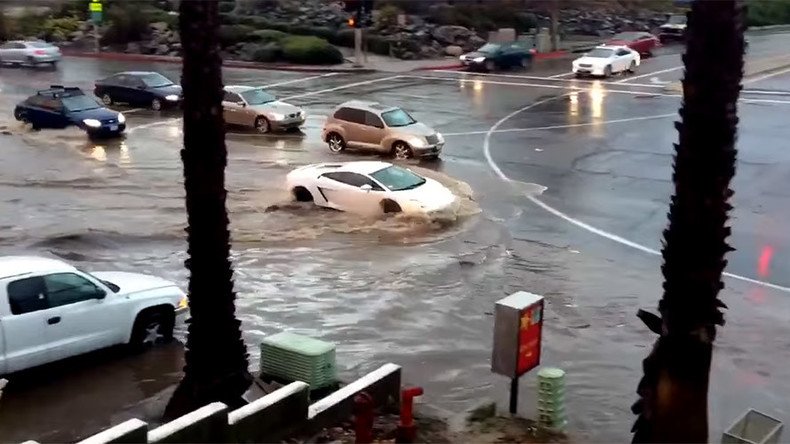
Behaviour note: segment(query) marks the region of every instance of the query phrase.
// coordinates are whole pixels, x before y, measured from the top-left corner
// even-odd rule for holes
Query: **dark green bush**
[[[144,9],[144,14],[147,18],[150,23],[163,22],[168,24],[169,28],[174,30],[178,28],[178,15],[169,14],[168,12],[160,9]]]
[[[271,43],[257,48],[253,51],[251,59],[256,62],[267,63],[278,61],[282,57],[283,53],[282,47],[275,43]]]
[[[389,56],[391,43],[387,38],[376,35],[370,35],[366,37],[368,51],[376,54]]]
[[[236,1],[233,0],[229,1],[220,1],[219,4],[219,11],[222,13],[229,13],[234,11],[236,6],[235,2]]]
[[[80,20],[75,17],[64,17],[60,18],[50,18],[45,20],[41,34],[45,40],[59,42],[67,40],[68,36],[79,29],[81,25]]]
[[[82,20],[86,20],[88,17],[88,11],[90,0],[70,0],[62,3],[53,13],[53,18],[77,17]]]
[[[219,31],[219,38],[221,47],[225,48],[239,43],[256,39],[252,32],[256,31],[253,27],[239,24],[240,25],[221,25]]]
[[[8,26],[7,19],[1,9],[0,12],[0,41],[4,41],[10,39],[11,35],[10,30]]]
[[[326,41],[320,38],[312,36],[291,36],[283,39],[283,58],[287,61],[294,63],[315,64],[338,64],[343,62],[343,57],[339,50]]]
[[[109,25],[103,32],[101,39],[102,44],[124,44],[129,42],[143,40],[150,32],[149,23],[149,17],[140,9],[134,6],[126,6],[112,5],[107,12],[107,21]]]
[[[254,39],[259,41],[263,43],[275,42],[279,42],[288,36],[288,34],[280,31],[268,29],[258,30],[253,32]]]
[[[747,17],[746,21],[748,26],[763,26],[785,24],[790,24],[790,0],[753,0],[746,2],[747,8]]]
[[[349,28],[340,29],[335,35],[334,38],[329,40],[332,43],[339,46],[348,47],[354,47],[355,39],[355,34],[354,29]]]

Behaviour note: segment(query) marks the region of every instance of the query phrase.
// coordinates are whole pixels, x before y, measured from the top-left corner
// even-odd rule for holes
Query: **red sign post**
[[[542,296],[521,291],[496,302],[494,334],[494,345],[492,357],[492,371],[511,378],[510,397],[510,413],[516,413],[517,407],[519,377],[540,364],[543,320],[544,300]]]

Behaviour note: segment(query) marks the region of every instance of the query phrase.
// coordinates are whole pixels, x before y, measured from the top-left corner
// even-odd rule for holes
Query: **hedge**
[[[763,26],[785,24],[790,24],[790,0],[754,0],[746,2],[747,8],[747,17],[746,21],[748,26]]]
[[[317,37],[309,36],[291,36],[286,38],[282,41],[283,49],[283,58],[287,61],[294,63],[319,64],[338,64],[343,62],[343,57],[339,50],[324,40]]]
[[[237,24],[239,25],[222,25],[219,29],[219,39],[221,47],[224,48],[246,41],[250,41],[255,39],[254,33],[255,28],[245,25]]]

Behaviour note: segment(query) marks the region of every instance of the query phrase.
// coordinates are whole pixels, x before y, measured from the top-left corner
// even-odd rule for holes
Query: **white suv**
[[[0,374],[6,374],[119,344],[129,344],[138,349],[172,337],[176,316],[188,309],[186,294],[170,281],[147,275],[122,272],[105,272],[87,273],[59,260],[37,257],[9,256],[0,258]]]

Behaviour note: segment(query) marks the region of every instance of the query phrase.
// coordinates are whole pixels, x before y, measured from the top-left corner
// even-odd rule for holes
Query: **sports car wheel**
[[[270,124],[268,120],[264,117],[262,116],[258,116],[260,117],[257,117],[254,123],[255,128],[259,133],[264,134],[269,132],[270,130]]]
[[[152,110],[157,111],[161,110],[162,106],[162,102],[158,99],[153,99],[151,103],[151,108]]]
[[[109,106],[113,104],[113,100],[111,96],[108,94],[106,93],[102,95],[101,99],[103,104],[107,106]]]
[[[313,202],[314,199],[310,191],[303,187],[299,186],[294,188],[292,192],[294,197],[297,202]]]
[[[397,202],[388,199],[381,202],[382,209],[385,214],[400,213],[402,210],[400,206]]]
[[[634,73],[636,70],[636,62],[634,61],[632,61],[629,66],[628,71],[630,73]]]

